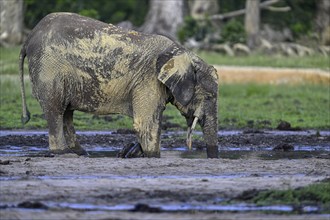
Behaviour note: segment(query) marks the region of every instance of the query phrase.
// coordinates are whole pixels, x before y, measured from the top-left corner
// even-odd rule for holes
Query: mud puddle
[[[258,192],[271,189],[294,189],[316,183],[330,177],[330,131],[273,131],[244,130],[240,131],[219,131],[219,151],[220,160],[206,159],[204,143],[200,132],[194,132],[192,152],[185,147],[186,132],[166,132],[162,134],[161,158],[120,159],[115,157],[123,146],[136,141],[136,137],[131,131],[101,132],[78,132],[78,140],[89,153],[90,157],[81,157],[72,154],[49,157],[48,150],[48,136],[46,131],[0,131],[0,175],[1,191],[0,214],[3,219],[143,219],[147,218],[152,219],[257,219],[286,219],[286,213],[299,220],[302,212],[306,219],[328,219],[329,216],[323,216],[324,206],[317,203],[310,203],[299,206],[272,204],[268,206],[259,206],[251,203],[246,198],[246,192]],[[239,214],[239,218],[227,218]],[[150,217],[154,212],[158,215]],[[267,213],[280,213],[270,215]],[[328,208],[325,213],[329,213]]]

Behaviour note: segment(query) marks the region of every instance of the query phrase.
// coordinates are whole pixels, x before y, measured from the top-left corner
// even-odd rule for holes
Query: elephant
[[[129,147],[140,148],[139,156],[152,157],[160,157],[160,141],[162,114],[168,102],[173,104],[186,119],[188,130],[187,144],[191,149],[191,133],[197,123],[201,126],[208,158],[218,158],[217,120],[218,76],[214,67],[209,65],[196,55],[171,39],[161,35],[143,33],[122,28],[73,13],[60,12],[48,14],[33,29],[22,46],[19,58],[19,65],[22,101],[22,124],[28,123],[30,116],[26,103],[23,72],[24,60],[27,56],[29,73],[32,87],[32,94],[38,101],[43,111],[48,125],[49,151],[54,154],[73,153],[80,155],[88,154],[78,142],[73,124],[73,111],[80,111],[99,115],[106,114],[121,114],[130,116],[133,120],[133,127],[137,136],[138,144]]]

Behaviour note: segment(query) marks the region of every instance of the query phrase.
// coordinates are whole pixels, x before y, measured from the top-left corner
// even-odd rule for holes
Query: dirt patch
[[[184,146],[184,133],[177,132],[162,134],[163,144],[162,158],[121,159],[112,157],[81,157],[71,154],[52,157],[1,156],[0,169],[1,191],[0,213],[2,219],[147,219],[217,219],[221,218],[232,219],[326,219],[330,216],[317,214],[285,215],[267,214],[260,211],[260,207],[249,204],[242,206],[230,203],[234,198],[251,198],[251,192],[255,193],[261,190],[272,189],[287,189],[305,186],[325,179],[330,177],[329,151],[321,151],[328,148],[330,141],[328,132],[300,131],[290,131],[283,134],[279,131],[265,131],[248,130],[244,131],[221,131],[219,138],[221,149],[232,148],[247,148],[249,153],[241,158],[230,159],[226,158],[216,159],[190,159],[184,158],[186,151],[171,149]],[[123,131],[124,134],[113,133],[103,134],[79,133],[79,140],[88,150],[95,144],[105,147],[113,145],[121,146],[135,140],[134,135]],[[279,143],[289,143],[295,148],[302,146],[315,146],[324,156],[311,156],[306,158],[290,159],[287,155],[293,151],[284,151],[280,153],[285,156],[278,159],[266,160],[259,156],[264,153],[273,154],[279,151],[271,151]],[[30,144],[47,145],[47,135],[43,133],[31,135],[14,134],[0,136],[1,150],[9,144],[21,148]],[[199,133],[195,133],[195,146],[203,147],[203,143],[200,139]],[[233,214],[230,210],[236,210]],[[195,152],[200,152],[195,148]],[[281,209],[289,208],[285,206]]]
[[[259,67],[240,67],[220,66],[216,66],[216,68],[220,77],[220,83],[255,83],[278,84],[302,84],[306,83],[319,84],[329,85],[330,75],[328,71],[317,69],[301,69],[281,68]]]

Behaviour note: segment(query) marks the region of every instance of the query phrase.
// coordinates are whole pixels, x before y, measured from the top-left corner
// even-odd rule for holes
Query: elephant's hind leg
[[[70,153],[70,151],[67,145],[64,134],[63,127],[63,114],[52,112],[54,111],[47,111],[49,112],[45,112],[45,115],[48,123],[49,131],[49,148],[51,153],[59,154]]]
[[[64,121],[64,127],[63,125],[64,134],[68,147],[71,151],[79,155],[88,155],[88,153],[82,148],[77,139],[73,123],[73,110],[66,110],[63,117]]]

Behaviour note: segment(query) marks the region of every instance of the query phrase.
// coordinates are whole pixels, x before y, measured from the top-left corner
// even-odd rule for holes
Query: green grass
[[[318,54],[311,56],[299,57],[297,56],[289,57],[281,55],[274,55],[268,56],[260,54],[255,54],[248,56],[238,56],[234,57],[223,55],[219,53],[211,52],[199,52],[198,55],[207,62],[214,65],[242,66],[252,66],[269,67],[304,68],[316,68],[329,70],[330,66],[329,57],[326,57],[320,54]]]
[[[231,127],[236,128],[248,127],[255,128],[276,128],[281,120],[290,122],[293,127],[321,129],[330,129],[330,90],[328,86],[314,85],[298,85],[294,86],[282,85],[258,85],[254,84],[234,85],[220,85],[219,113],[220,127],[225,128]]]
[[[213,52],[198,52],[198,55],[202,58],[207,62],[214,65],[244,66],[278,67],[299,68],[311,68],[330,69],[330,65],[329,58],[318,54],[312,56],[300,57],[289,57],[278,55],[267,56],[259,54],[256,54],[248,56],[242,56],[232,57]],[[18,74],[18,59],[20,50],[20,46],[10,48],[6,48],[0,47],[0,68],[1,74]],[[27,69],[27,65],[25,65],[25,69]]]
[[[21,128],[34,129],[41,129],[46,128],[47,124],[43,117],[43,114],[40,106],[36,99],[32,96],[31,91],[31,87],[28,79],[25,80],[27,104],[30,112],[31,112],[31,120],[24,126],[22,125],[20,120],[22,109],[19,81],[18,76],[8,75],[1,75],[0,82],[0,87],[1,91],[0,96],[0,129],[17,129]],[[79,112],[75,112],[74,119],[74,123],[76,127],[81,130],[91,130],[95,129],[100,130],[108,129],[113,130],[120,128],[132,128],[132,120],[128,117],[116,115],[110,116],[97,116],[90,114]]]
[[[330,213],[330,181],[326,181],[309,185],[308,186],[295,189],[279,190],[268,190],[259,192],[256,196],[253,197],[250,201],[258,205],[277,205],[275,204],[282,205],[293,205],[297,207],[304,205],[317,205],[323,208],[322,213]]]
[[[329,89],[327,86],[315,85],[285,86],[248,84],[246,85],[221,85],[219,93],[219,122],[220,128],[233,129],[250,127],[253,128],[276,128],[279,122],[282,120],[290,122],[293,127],[297,127],[309,129],[330,129],[330,104]],[[20,121],[21,113],[21,101],[18,77],[11,75],[2,75],[0,82],[1,95],[0,96],[0,129],[12,129],[23,128]],[[74,122],[77,128],[81,130],[99,130],[108,129],[112,130],[120,128],[132,128],[132,121],[129,117],[117,115],[107,116],[95,116],[91,114],[76,112]],[[36,99],[32,97],[29,80],[26,80],[27,103],[31,113],[31,119],[29,123],[25,125],[25,128],[46,128],[46,123],[43,118],[41,109]],[[177,109],[170,104],[166,108],[164,115],[169,118],[169,122],[180,125],[182,129],[186,128],[186,122]]]
[[[7,48],[0,47],[0,73],[1,75],[6,74],[18,74],[18,62],[20,50],[20,47],[18,46],[15,47]],[[27,71],[27,67],[25,67],[26,69]]]
[[[254,128],[276,128],[278,124],[281,120],[287,121],[291,123],[293,127],[297,127],[309,129],[330,129],[330,88],[325,85],[298,85],[294,86],[284,85],[230,84],[225,84],[220,86],[219,94],[219,124],[220,128],[232,128],[232,129],[249,127]],[[0,129],[12,129],[23,128],[20,121],[21,113],[21,102],[18,72],[18,56],[20,47],[9,48],[0,48]],[[314,67],[321,68],[325,67],[325,61],[323,57],[317,57],[293,58],[283,57],[275,60],[271,57],[260,57],[256,55],[249,57],[228,57],[212,53],[200,53],[209,63],[229,65],[251,65],[264,66],[274,65],[282,67]],[[132,128],[132,121],[129,117],[117,115],[113,116],[94,116],[86,113],[76,112],[74,122],[77,129],[86,130],[96,130],[126,128]],[[31,121],[24,126],[29,129],[36,128],[45,128],[46,124],[40,107],[37,101],[32,97],[30,84],[27,77],[26,83],[27,99],[27,103],[32,116]],[[164,114],[169,120],[169,122],[180,125],[182,130],[186,128],[186,121],[175,108],[169,104]],[[24,75],[28,75],[26,70]]]
[[[256,196],[251,200],[258,205],[281,204],[294,204],[298,205],[302,203],[308,204],[309,203],[313,203],[330,204],[330,182],[321,182],[323,183],[312,184],[308,186],[296,189],[280,190],[272,190],[262,191]]]

